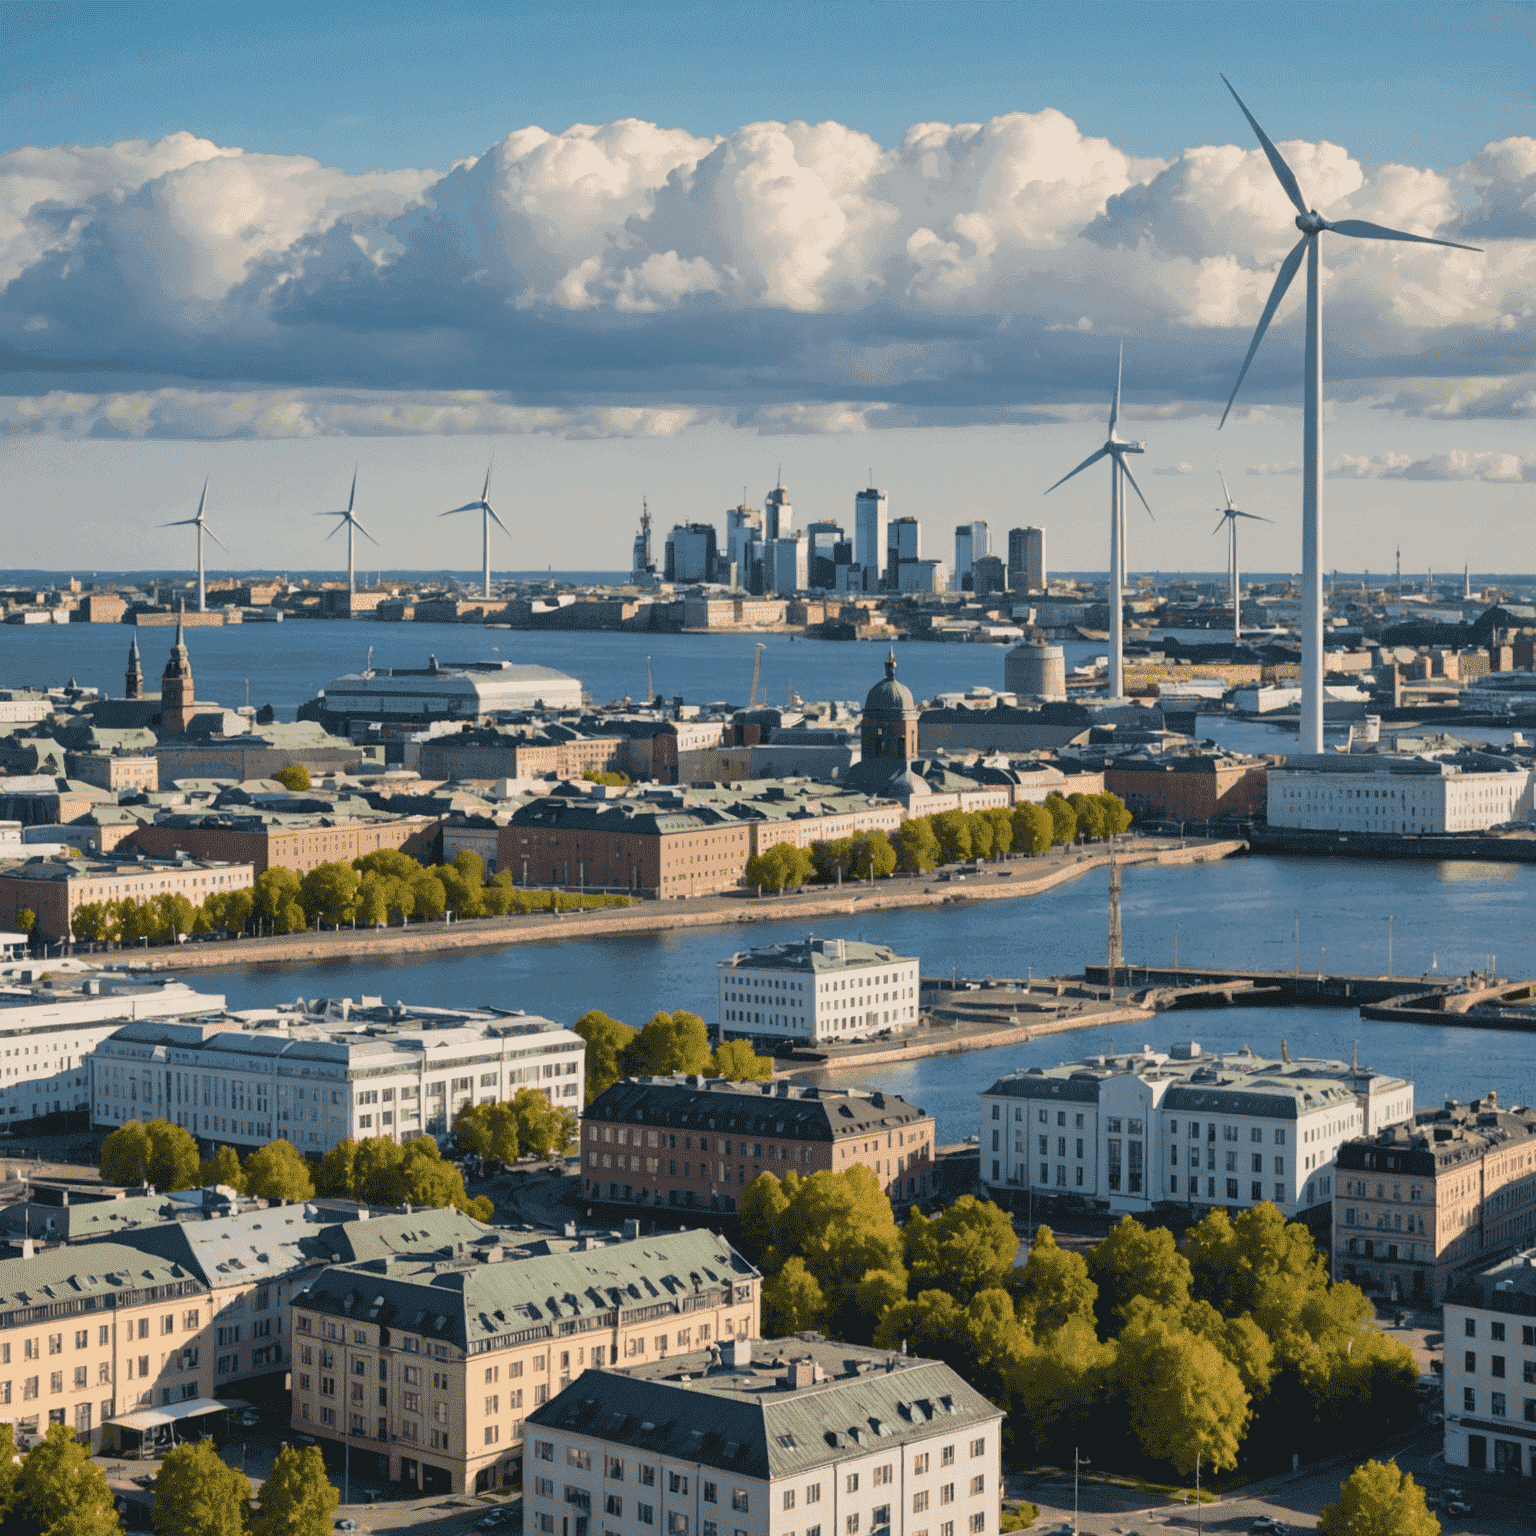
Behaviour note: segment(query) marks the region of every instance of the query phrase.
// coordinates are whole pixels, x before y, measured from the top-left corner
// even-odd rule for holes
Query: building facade
[[[888,497],[882,490],[871,487],[858,492],[855,499],[854,544],[854,564],[860,568],[863,590],[874,591],[882,586],[883,561],[887,559],[887,537]]]
[[[353,815],[290,813],[244,808],[238,811],[162,814],[152,824],[140,825],[132,834],[133,843],[154,858],[174,859],[183,853],[198,861],[247,866],[259,874],[272,867],[288,868],[301,875],[325,862],[346,863],[384,849],[400,851],[424,862],[436,862],[442,820],[434,817],[380,813]]]
[[[304,1283],[293,1296],[294,1347],[292,1427],[374,1461],[379,1474],[425,1493],[478,1491],[514,1484],[520,1471],[525,1420],[590,1369],[639,1360],[672,1361],[692,1349],[758,1335],[760,1319],[760,1273],[714,1233],[687,1231],[612,1242],[611,1236],[513,1238],[494,1232],[427,1261],[386,1254],[361,1264],[330,1266]]]
[[[1271,826],[1312,830],[1414,834],[1472,832],[1520,818],[1532,810],[1532,772],[1517,762],[1476,753],[1481,769],[1425,758],[1395,758],[1373,755],[1330,754],[1322,757],[1290,757],[1285,766],[1270,768],[1267,778],[1267,820]]]
[[[1008,547],[1008,567],[1009,585],[1011,589],[1043,593],[1046,589],[1046,563],[1045,530],[1034,527],[1010,529]]]
[[[801,1334],[793,1338],[693,1352],[667,1364],[593,1369],[529,1419],[525,1504],[528,1536],[580,1536],[595,1528],[620,1536],[823,1536],[988,1536],[999,1520],[1001,1412],[947,1365]]]
[[[692,1076],[628,1079],[611,1086],[584,1109],[580,1143],[584,1193],[591,1199],[634,1205],[729,1212],[736,1210],[742,1189],[765,1170],[780,1178],[793,1169],[803,1178],[818,1171],[841,1172],[857,1164],[870,1168],[894,1206],[903,1207],[931,1193],[935,1142],[934,1120],[896,1095],[793,1086],[789,1083],[735,1083]]]
[[[1353,1139],[1339,1150],[1333,1213],[1334,1274],[1394,1298],[1439,1303],[1452,1288],[1493,1261],[1536,1242],[1536,1110],[1503,1111],[1492,1093],[1465,1106],[1450,1100],[1367,1138]]]
[[[841,939],[795,941],[739,952],[718,964],[718,1017],[722,1038],[738,1037],[809,1042],[868,1038],[913,1027],[919,1018],[920,968],[917,957],[898,955],[891,947]]]
[[[206,1145],[227,1144],[246,1150],[283,1138],[307,1155],[317,1155],[344,1139],[384,1138],[403,1142],[421,1135],[445,1136],[458,1112],[469,1105],[509,1101],[525,1087],[544,1092],[555,1106],[580,1111],[586,1042],[572,1032],[533,1016],[383,1005],[365,998],[362,1009],[343,1002],[326,1017],[274,1009],[194,1023],[142,1021],[121,1027],[89,1054],[92,1123],[99,1131],[160,1116],[183,1127]]]
[[[1333,1199],[1337,1149],[1366,1128],[1412,1114],[1412,1084],[1329,1060],[1272,1061],[1244,1052],[1204,1053],[1196,1042],[1182,1042],[1166,1053],[1148,1051],[1014,1073],[997,1081],[981,1094],[981,1173],[994,1196],[1016,1207],[1033,1197],[1141,1214],[1163,1204],[1241,1210],[1267,1201],[1291,1217]]]
[[[1461,1281],[1445,1298],[1443,1313],[1444,1355],[1444,1459],[1448,1466],[1536,1477],[1536,1248],[1530,1248]]]

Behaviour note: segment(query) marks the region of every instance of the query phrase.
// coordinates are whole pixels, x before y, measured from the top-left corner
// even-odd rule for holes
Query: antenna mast
[[[1121,876],[1115,852],[1111,847],[1110,856],[1109,899],[1107,945],[1107,970],[1110,993],[1113,998],[1118,973],[1123,967],[1123,939],[1121,905]]]

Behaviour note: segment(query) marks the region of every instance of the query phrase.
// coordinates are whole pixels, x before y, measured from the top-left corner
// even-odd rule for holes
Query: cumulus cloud
[[[1513,452],[1453,450],[1416,459],[1407,454],[1395,453],[1373,456],[1344,455],[1327,471],[1330,477],[1350,479],[1399,479],[1442,482],[1477,481],[1498,484],[1536,483],[1536,454],[1521,454]]]
[[[716,140],[631,119],[550,133],[527,127],[443,173],[408,168],[351,176],[304,157],[259,154],[179,134],[154,143],[16,151],[0,157],[0,364],[29,406],[9,419],[122,435],[297,435],[377,431],[654,430],[660,422],[731,419],[768,431],[842,431],[927,421],[1079,419],[1102,416],[1118,337],[1125,334],[1127,414],[1160,420],[1220,409],[1295,226],[1263,155],[1245,145],[1193,146],[1171,161],[1138,159],[1051,109],[967,124],[919,123],[891,149],[839,123],[752,123]],[[1522,417],[1536,412],[1536,138],[1490,144],[1455,170],[1389,165],[1368,172],[1338,144],[1283,144],[1309,197],[1323,212],[1478,240],[1483,254],[1328,238],[1329,392],[1421,415]],[[1295,298],[1282,311],[1244,389],[1248,420],[1295,400],[1300,370]]]
[[[1173,465],[1155,467],[1151,473],[1161,476],[1173,476],[1188,475],[1196,473],[1195,466],[1186,461],[1181,461]]]

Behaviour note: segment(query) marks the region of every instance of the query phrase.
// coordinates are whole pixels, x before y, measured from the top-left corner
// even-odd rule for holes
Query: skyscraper
[[[771,590],[782,597],[808,588],[808,541],[801,535],[789,534],[765,545],[765,587],[769,586],[768,570],[771,566]]]
[[[762,510],[750,508],[743,503],[727,509],[725,560],[736,567],[736,584],[739,588],[752,589],[752,570],[754,559],[760,559],[760,554],[754,556],[754,544],[761,539]]]
[[[857,493],[855,516],[855,562],[863,571],[867,590],[878,589],[886,555],[886,529],[888,498],[884,492],[872,487]]]
[[[902,590],[901,569],[904,565],[921,559],[920,525],[916,519],[911,517],[902,517],[890,521],[887,525],[887,566],[884,585],[893,590]]]
[[[1010,529],[1008,552],[1009,588],[1015,590],[1042,591],[1046,590],[1045,530],[1034,527]]]
[[[789,537],[792,531],[793,512],[787,491],[781,483],[768,493],[765,502],[766,521],[764,531],[765,542],[770,542]]]
[[[835,587],[836,552],[838,545],[844,542],[844,531],[839,524],[829,521],[819,521],[809,524],[806,530],[808,545],[808,586],[814,589],[830,590]]]
[[[958,589],[970,589],[973,585],[973,562],[989,553],[988,528],[986,521],[973,521],[957,525],[955,537],[955,583]]]

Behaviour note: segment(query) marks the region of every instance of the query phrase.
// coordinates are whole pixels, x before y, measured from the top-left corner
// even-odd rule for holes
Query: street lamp
[[[1078,1483],[1080,1466],[1091,1465],[1091,1459],[1078,1456],[1078,1448],[1074,1447],[1074,1503],[1073,1536],[1078,1536]]]

